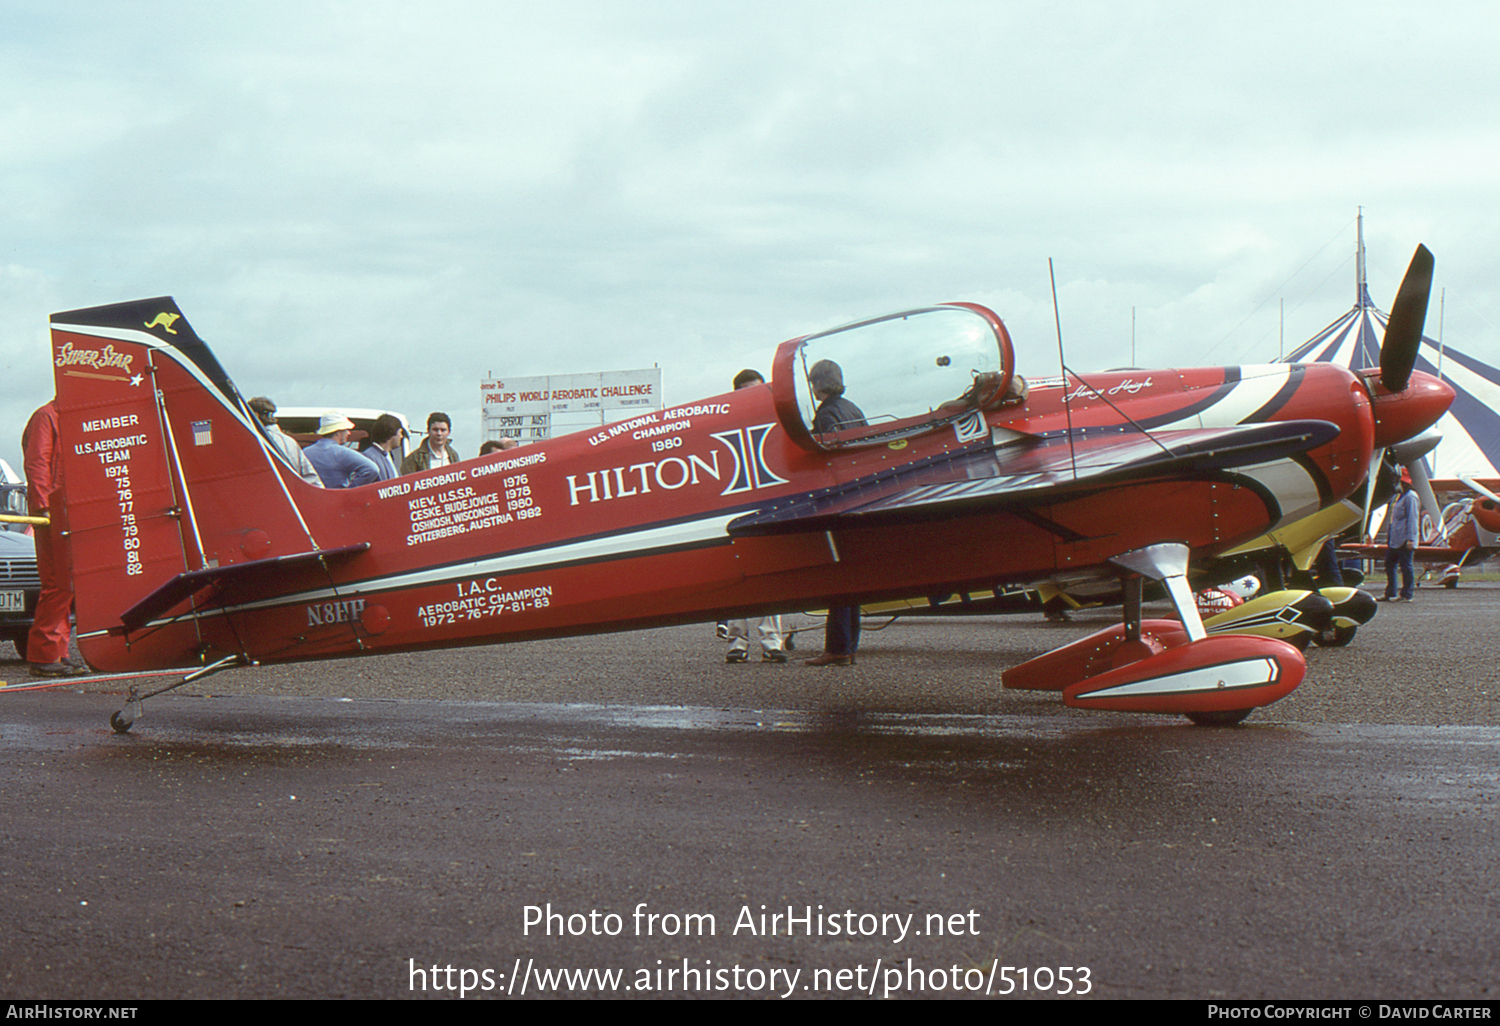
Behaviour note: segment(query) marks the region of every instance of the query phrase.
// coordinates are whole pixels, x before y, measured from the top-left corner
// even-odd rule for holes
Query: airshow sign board
[[[483,379],[480,384],[484,438],[508,436],[524,440],[539,439],[607,422],[611,416],[662,409],[661,371],[658,367],[638,370]]]

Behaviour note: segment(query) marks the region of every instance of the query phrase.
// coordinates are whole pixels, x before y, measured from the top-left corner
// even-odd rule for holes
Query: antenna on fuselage
[[[1062,379],[1062,397],[1066,421],[1073,477],[1077,479],[1076,458],[1071,417],[1071,407],[1068,380],[1068,372],[1064,356],[1063,343],[1060,322],[1060,310],[1058,301],[1053,260],[1049,257],[1048,263],[1058,343],[1060,372]]]
[[[1062,380],[1063,397],[1073,474],[1076,480],[1076,453],[1073,436],[1068,376],[1071,372],[1067,366],[1064,355],[1053,260],[1049,256],[1049,276],[1051,283],[1058,343],[1060,371]],[[1094,397],[1103,402],[1170,456],[1172,451],[1145,428],[1122,410],[1110,399],[1082,378],[1075,374],[1079,385]]]

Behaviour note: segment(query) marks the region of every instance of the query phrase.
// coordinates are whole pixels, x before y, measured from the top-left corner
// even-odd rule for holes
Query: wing
[[[986,445],[947,456],[901,466],[822,491],[796,496],[735,520],[727,527],[731,535],[768,535],[945,518],[976,510],[1023,507],[1058,500],[1126,482],[1179,477],[1199,477],[1228,469],[1253,466],[1287,458],[1329,442],[1339,434],[1338,426],[1325,421],[1303,420],[1211,428],[1145,432],[1132,426],[1077,433],[1070,443],[1067,435],[1048,438],[1024,436],[1001,446]]]

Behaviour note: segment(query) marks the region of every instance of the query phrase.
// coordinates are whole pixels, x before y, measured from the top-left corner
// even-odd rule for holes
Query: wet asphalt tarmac
[[[105,721],[121,705],[120,684],[0,695],[0,994],[7,998],[416,997],[451,999],[525,995],[948,996],[976,987],[1013,996],[1136,998],[1496,998],[1500,744],[1500,586],[1477,584],[1384,608],[1348,649],[1312,650],[1303,687],[1233,730],[1200,729],[1175,718],[1077,713],[1047,695],[1001,693],[1001,669],[1113,621],[1107,612],[1058,627],[1035,617],[905,620],[866,634],[856,668],[726,664],[711,626],[230,672],[149,701],[130,735],[114,735]],[[22,667],[3,649],[0,678],[15,683]],[[818,631],[798,635],[801,656],[817,650]]]

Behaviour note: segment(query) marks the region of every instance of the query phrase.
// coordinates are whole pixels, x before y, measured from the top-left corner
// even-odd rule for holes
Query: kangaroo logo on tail
[[[174,313],[162,312],[157,315],[153,320],[145,323],[145,327],[149,328],[158,327],[163,327],[168,333],[176,335],[176,331],[172,326],[182,315]]]

